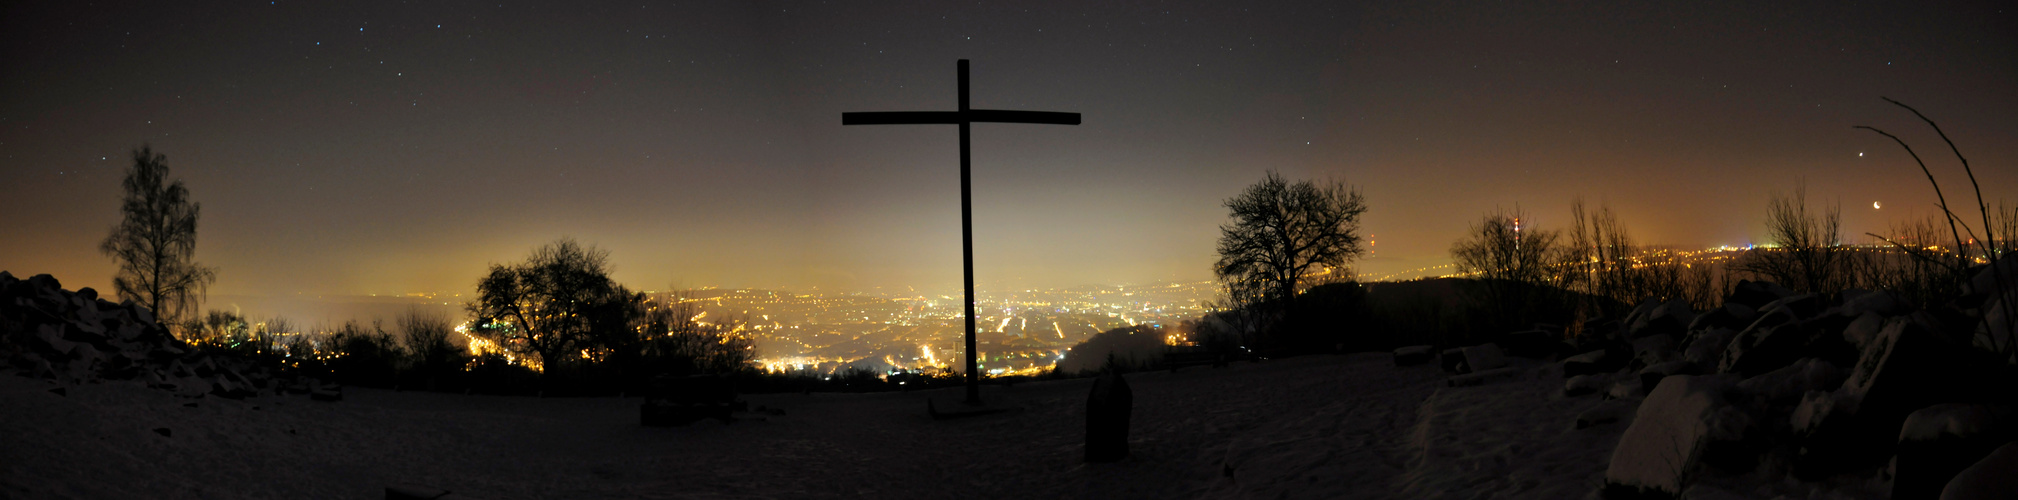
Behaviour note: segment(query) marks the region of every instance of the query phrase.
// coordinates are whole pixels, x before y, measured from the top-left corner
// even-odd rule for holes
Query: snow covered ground
[[[1083,411],[1090,378],[985,388],[984,399],[1019,412],[948,421],[933,421],[925,411],[927,397],[946,405],[960,399],[958,389],[907,393],[745,395],[750,405],[784,409],[785,415],[724,425],[710,420],[675,429],[640,427],[637,398],[544,399],[348,389],[341,403],[314,402],[303,396],[188,399],[126,381],[69,386],[61,396],[44,380],[0,375],[0,498],[382,498],[385,485],[414,482],[478,498],[1377,498],[1586,498],[1598,489],[1611,450],[1631,419],[1575,430],[1576,415],[1600,403],[1596,395],[1565,399],[1557,365],[1514,359],[1521,376],[1472,387],[1444,387],[1445,374],[1432,365],[1397,368],[1385,353],[1311,357],[1128,375],[1134,398],[1130,459],[1112,464],[1082,463]]]

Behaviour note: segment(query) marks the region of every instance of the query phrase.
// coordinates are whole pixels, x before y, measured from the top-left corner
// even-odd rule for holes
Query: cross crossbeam
[[[1079,113],[1032,111],[969,109],[969,60],[962,59],[957,62],[958,78],[958,109],[953,111],[843,112],[843,125],[949,124],[959,126],[961,189],[966,328],[965,340],[966,384],[966,404],[977,405],[981,403],[979,395],[973,257],[971,210],[971,182],[970,125],[977,122],[1079,125],[1081,121]]]

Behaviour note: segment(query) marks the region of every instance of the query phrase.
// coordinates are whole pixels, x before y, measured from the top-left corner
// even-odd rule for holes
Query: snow
[[[1108,465],[1083,463],[1084,405],[1091,378],[985,387],[984,400],[1021,411],[937,422],[924,412],[927,397],[944,404],[959,399],[960,389],[880,394],[763,394],[742,396],[751,406],[784,409],[786,414],[725,424],[707,420],[679,428],[640,427],[637,398],[536,398],[463,395],[347,388],[343,402],[316,402],[302,396],[263,395],[239,400],[183,397],[133,381],[64,385],[67,395],[52,394],[50,381],[0,375],[0,498],[375,498],[397,483],[436,488],[475,498],[619,498],[675,496],[705,498],[1007,497],[1142,498],[1580,498],[1592,495],[1623,425],[1574,429],[1574,422],[1593,402],[1560,396],[1560,372],[1536,360],[1510,359],[1517,375],[1477,387],[1446,387],[1436,366],[1394,367],[1387,352],[1241,363],[1222,369],[1129,374],[1134,403],[1128,458]]]
[[[1498,369],[1507,366],[1507,359],[1496,344],[1487,343],[1474,346],[1462,347],[1461,351],[1465,360],[1466,372],[1481,372]]]
[[[1630,489],[1663,491],[1677,495],[1682,491],[1684,479],[1699,459],[1703,445],[1713,430],[1709,420],[1725,404],[1720,395],[1722,382],[1715,376],[1683,376],[1667,377],[1649,394],[1639,408],[1633,423],[1625,432],[1613,454],[1605,474],[1606,482]]]
[[[2014,491],[2018,491],[2018,475],[2010,472],[2018,469],[2018,441],[2001,446],[1979,462],[1964,470],[1946,485],[1940,496],[1941,500],[1976,500],[2009,499]]]
[[[1916,411],[1908,416],[1901,430],[1899,441],[1933,441],[1944,435],[1967,438],[1989,433],[1995,423],[1995,417],[1987,406],[1951,403],[1935,405]]]

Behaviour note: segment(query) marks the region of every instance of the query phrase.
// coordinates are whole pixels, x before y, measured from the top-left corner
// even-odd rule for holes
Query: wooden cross
[[[1081,121],[1079,113],[1002,110],[969,109],[969,61],[961,58],[957,63],[958,79],[958,109],[953,111],[843,112],[843,125],[948,124],[959,125],[961,197],[962,214],[966,326],[966,404],[979,405],[976,323],[972,241],[970,167],[970,124],[977,122],[1019,123],[1079,125]]]

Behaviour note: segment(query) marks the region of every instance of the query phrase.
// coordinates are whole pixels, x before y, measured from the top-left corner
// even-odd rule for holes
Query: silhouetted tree
[[[1335,269],[1343,275],[1343,265],[1365,253],[1358,230],[1358,218],[1366,209],[1361,194],[1342,182],[1334,181],[1319,185],[1309,181],[1289,182],[1271,170],[1264,179],[1225,203],[1234,222],[1222,225],[1218,246],[1219,259],[1214,266],[1215,274],[1228,286],[1230,297],[1251,297],[1248,302],[1278,302],[1295,296],[1305,276]]]
[[[395,319],[404,334],[402,342],[409,357],[411,370],[430,379],[447,375],[462,369],[467,359],[464,348],[455,342],[455,334],[447,319],[438,314],[425,313],[417,309],[411,309]]]
[[[369,328],[355,321],[348,321],[328,337],[333,356],[327,363],[328,368],[338,379],[350,384],[379,387],[385,387],[393,384],[397,374],[397,363],[404,355],[399,344],[383,328],[379,320],[374,319]]]
[[[1848,286],[1849,274],[1845,268],[1847,251],[1839,239],[1840,216],[1838,208],[1829,208],[1819,214],[1810,214],[1805,204],[1805,187],[1797,187],[1791,197],[1776,194],[1770,199],[1766,224],[1769,238],[1774,246],[1749,250],[1738,261],[1735,268],[1762,276],[1800,292],[1825,293],[1840,291]]]
[[[1450,251],[1458,271],[1472,275],[1484,295],[1483,299],[1492,328],[1515,327],[1538,318],[1538,309],[1554,304],[1564,272],[1558,231],[1534,229],[1532,220],[1517,208],[1511,214],[1503,211],[1486,215],[1479,224],[1472,226],[1467,238],[1454,244]]]
[[[170,181],[164,155],[153,153],[148,145],[133,151],[134,166],[126,174],[122,183],[124,194],[121,206],[122,221],[100,245],[100,251],[117,261],[119,268],[114,278],[114,287],[121,298],[136,301],[151,310],[163,325],[179,325],[184,314],[194,314],[209,284],[215,280],[215,269],[200,265],[193,260],[200,204],[190,201],[187,189],[180,180]]]
[[[1555,281],[1555,273],[1551,266],[1557,258],[1559,233],[1551,230],[1540,230],[1532,227],[1532,220],[1526,220],[1530,227],[1522,227],[1525,214],[1517,208],[1510,214],[1503,211],[1486,215],[1479,224],[1472,226],[1467,238],[1453,245],[1451,253],[1458,270],[1485,280],[1496,280],[1540,284]]]
[[[544,369],[553,370],[570,359],[562,354],[598,347],[595,330],[625,323],[608,319],[607,314],[623,314],[621,307],[613,307],[610,303],[630,299],[632,295],[609,278],[608,252],[591,247],[585,248],[571,239],[564,238],[535,250],[523,264],[493,265],[477,286],[477,299],[466,306],[474,320],[471,330],[519,353],[538,355]]]
[[[697,318],[701,312],[697,302],[676,295],[645,302],[635,351],[643,368],[651,375],[666,373],[681,375],[708,373],[730,373],[750,368],[754,355],[751,340],[738,332],[741,322],[731,317],[715,322],[702,322]]]

